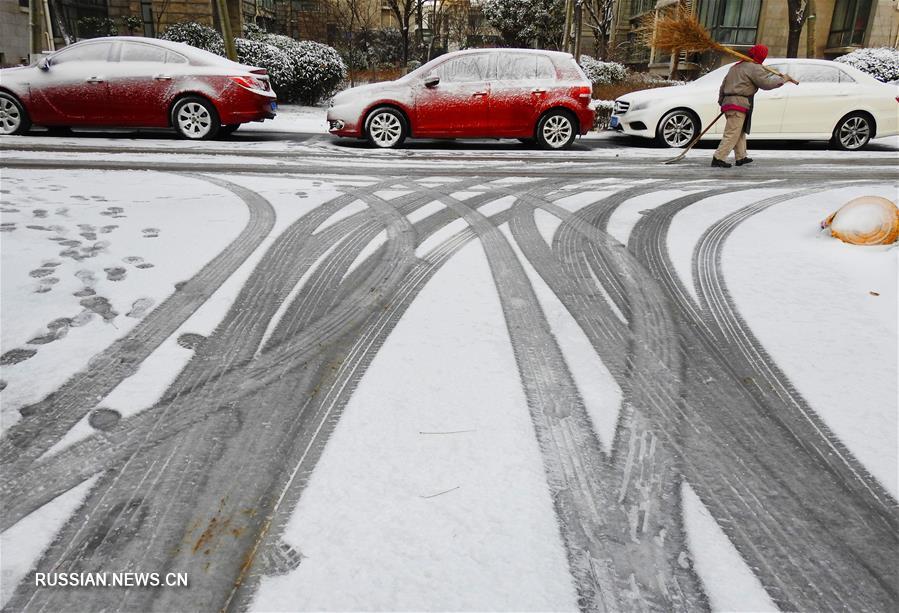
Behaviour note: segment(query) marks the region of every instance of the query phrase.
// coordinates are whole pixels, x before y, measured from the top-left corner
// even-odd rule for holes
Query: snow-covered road
[[[897,249],[847,246],[817,231],[818,221],[855,195],[897,196],[896,149],[889,143],[861,154],[770,148],[751,166],[727,172],[705,167],[709,151],[698,151],[679,166],[659,166],[660,150],[591,147],[566,155],[477,146],[373,152],[309,135],[284,143],[248,139],[190,146],[166,139],[52,138],[2,139],[2,485],[2,604],[10,610],[244,610],[892,610],[899,600],[895,571],[899,534],[897,510]],[[36,588],[34,572],[188,572],[189,588]]]

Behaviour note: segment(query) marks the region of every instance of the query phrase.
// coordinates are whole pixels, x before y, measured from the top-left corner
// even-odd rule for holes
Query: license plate
[[[617,128],[619,125],[619,119],[617,116],[613,116],[610,120],[610,125],[609,123],[610,128]]]
[[[270,103],[271,111],[277,111],[277,102],[272,102]]]

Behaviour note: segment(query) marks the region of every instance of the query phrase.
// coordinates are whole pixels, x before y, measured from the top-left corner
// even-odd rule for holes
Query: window
[[[175,52],[171,51],[167,51],[165,61],[166,63],[175,64],[184,64],[189,63],[187,58]]]
[[[863,45],[869,17],[871,10],[871,0],[837,0],[834,7],[834,11],[827,43],[828,48],[834,48]]]
[[[535,76],[536,62],[534,56],[530,56],[521,54],[510,54],[502,53],[497,58],[497,79],[501,81],[518,81],[531,79]]]
[[[107,43],[93,43],[67,48],[52,56],[51,64],[56,65],[73,62],[98,61],[106,61],[111,45]]]
[[[165,62],[166,58],[166,50],[161,48],[149,45],[136,43],[124,43],[119,62]]]
[[[791,66],[789,74],[795,78],[801,83],[836,83],[840,82],[840,71],[835,67],[823,65],[811,64],[800,64]]]
[[[711,32],[716,41],[727,44],[750,45],[755,43],[762,0],[704,0],[699,5],[698,16],[700,20]]]
[[[547,57],[542,55],[538,55],[537,58],[536,77],[539,79],[543,79],[556,80],[556,71],[551,60]]]
[[[630,17],[638,16],[656,8],[656,0],[631,0],[630,5],[630,11],[629,13]]]
[[[438,67],[435,72],[440,78],[441,82],[449,83],[456,82],[474,82],[486,80],[487,68],[488,63],[486,55],[480,54],[472,54],[459,57],[445,62]]]

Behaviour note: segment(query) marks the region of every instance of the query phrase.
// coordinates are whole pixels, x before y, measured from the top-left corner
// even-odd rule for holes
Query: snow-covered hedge
[[[878,48],[867,48],[859,49],[835,59],[835,61],[847,64],[871,75],[880,81],[887,82],[899,79],[899,49],[884,47]]]
[[[208,26],[194,22],[181,22],[169,26],[160,37],[165,40],[184,43],[225,57],[224,41],[218,31]]]
[[[593,85],[605,85],[619,82],[624,80],[627,75],[627,70],[624,65],[616,62],[610,62],[600,61],[586,55],[581,55],[579,63],[584,72]]]
[[[247,31],[248,38],[234,39],[240,63],[266,68],[271,79],[272,86],[281,101],[314,104],[332,95],[346,75],[346,66],[337,51],[326,45],[310,41],[298,41],[283,35],[266,34],[258,28],[252,28]],[[195,22],[184,22],[169,26],[160,38],[185,43],[225,57],[224,42],[220,34],[212,28]]]

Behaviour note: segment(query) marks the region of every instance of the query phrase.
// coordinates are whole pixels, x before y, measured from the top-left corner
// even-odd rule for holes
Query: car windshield
[[[434,68],[447,59],[445,55],[440,57],[436,58],[414,70],[399,79],[401,81],[406,81],[418,78],[423,78],[428,74],[434,70]]]

